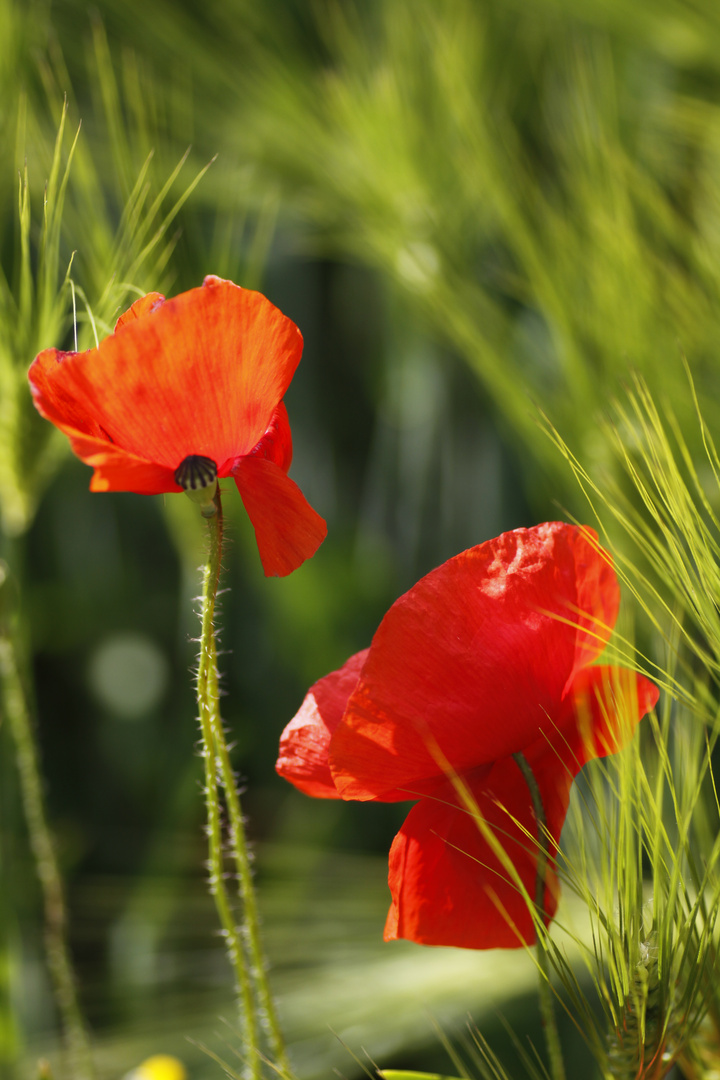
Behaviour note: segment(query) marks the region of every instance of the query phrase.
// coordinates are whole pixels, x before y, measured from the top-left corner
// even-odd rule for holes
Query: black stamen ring
[[[175,482],[186,491],[195,491],[210,487],[217,479],[217,466],[214,460],[208,457],[196,455],[190,455],[184,459],[174,474]]]

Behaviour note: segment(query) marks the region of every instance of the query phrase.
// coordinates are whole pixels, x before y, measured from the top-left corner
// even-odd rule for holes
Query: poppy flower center
[[[175,481],[185,492],[192,501],[199,505],[202,516],[208,518],[214,517],[219,507],[216,503],[217,487],[217,466],[214,460],[208,457],[196,455],[190,455],[184,459],[174,474]]]
[[[212,486],[217,481],[217,466],[214,460],[208,457],[196,455],[188,455],[174,473],[175,482],[187,492],[201,491]]]

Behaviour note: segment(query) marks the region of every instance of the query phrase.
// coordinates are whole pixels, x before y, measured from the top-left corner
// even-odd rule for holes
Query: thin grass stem
[[[545,940],[539,924],[537,934],[537,960],[540,971],[539,994],[543,1026],[553,1080],[565,1080],[565,1071],[555,1011],[552,986],[550,980],[550,967]],[[512,755],[527,784],[531,797],[538,830],[537,843],[538,847],[535,900],[538,917],[541,923],[544,921],[545,901],[545,882],[549,855],[547,822],[541,795],[536,779],[528,762],[524,755],[519,752]]]
[[[77,994],[76,982],[67,939],[67,913],[62,879],[46,814],[39,760],[27,698],[20,673],[16,643],[8,632],[0,631],[0,677],[3,711],[12,735],[20,781],[22,801],[34,861],[43,896],[45,949],[56,1003],[59,1012],[71,1075],[78,1080],[92,1080],[95,1075],[88,1033]]]

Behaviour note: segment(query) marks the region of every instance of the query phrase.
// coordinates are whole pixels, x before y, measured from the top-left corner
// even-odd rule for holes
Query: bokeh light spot
[[[92,692],[105,707],[121,718],[131,720],[139,719],[148,713],[159,703],[166,689],[169,672],[166,657],[154,641],[145,634],[116,634],[105,639],[94,652],[90,660],[88,676]]]

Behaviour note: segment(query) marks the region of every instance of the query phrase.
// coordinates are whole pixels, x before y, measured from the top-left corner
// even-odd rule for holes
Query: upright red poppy
[[[556,910],[559,887],[553,863],[574,777],[588,760],[615,752],[627,742],[639,719],[657,703],[658,689],[646,679],[623,668],[593,665],[609,639],[618,613],[619,588],[609,555],[599,547],[595,532],[561,523],[549,523],[504,534],[457,556],[423,578],[388,610],[369,648],[314,685],[282,736],[277,771],[306,793],[318,797],[386,801],[418,799],[391,846],[389,872],[392,902],[385,929],[385,939],[406,938],[425,944],[481,948],[517,946],[534,941],[536,931],[524,897],[501,864],[457,790],[461,782],[505,850],[530,897],[535,895],[538,829],[529,789],[512,754],[522,753],[533,770],[542,798],[551,849],[544,908],[549,918]]]
[[[32,391],[38,411],[67,435],[75,453],[94,469],[90,486],[93,491],[129,491],[152,494],[183,491],[175,476],[185,463],[198,461],[221,478],[233,476],[255,531],[261,559],[266,575],[287,575],[315,552],[326,534],[326,526],[287,475],[292,457],[291,433],[283,398],[301,357],[303,341],[299,329],[262,295],[209,275],[201,286],[168,300],[156,292],[144,296],[117,320],[115,331],[95,348],[79,354],[50,348],[39,354],[28,371]]]

